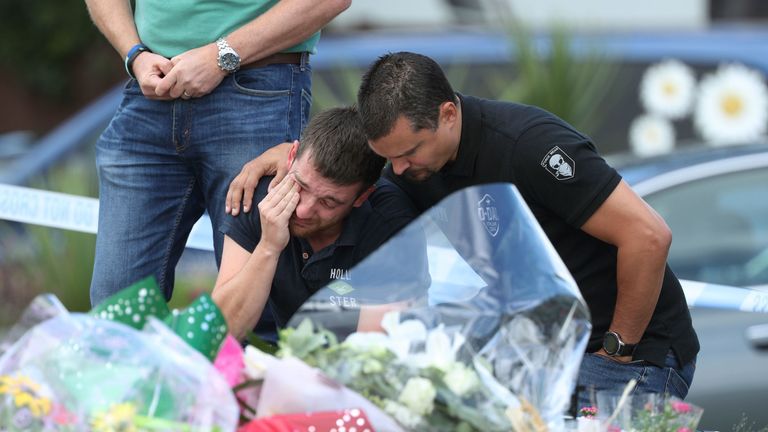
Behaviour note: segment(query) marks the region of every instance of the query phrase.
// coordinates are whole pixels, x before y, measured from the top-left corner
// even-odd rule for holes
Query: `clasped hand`
[[[143,94],[148,98],[158,100],[170,100],[182,97],[186,99],[203,96],[211,92],[223,79],[227,74],[218,67],[217,56],[218,50],[215,44],[210,44],[187,51],[169,59],[155,53],[145,52],[136,57],[133,66],[133,71]]]

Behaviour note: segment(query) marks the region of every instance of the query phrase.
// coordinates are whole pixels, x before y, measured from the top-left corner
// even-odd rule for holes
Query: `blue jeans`
[[[632,378],[638,381],[633,393],[656,393],[669,394],[683,399],[687,394],[692,381],[695,370],[695,359],[682,367],[671,350],[666,356],[664,369],[642,360],[630,362],[625,364],[606,357],[590,353],[585,354],[579,371],[577,387],[578,395],[577,410],[586,406],[594,406],[593,393],[602,390],[614,390],[620,393]]]
[[[271,146],[298,138],[308,119],[311,102],[311,71],[305,55],[301,65],[277,64],[239,71],[226,77],[213,92],[205,96],[188,100],[156,101],[145,98],[134,79],[126,83],[123,99],[110,123],[96,144],[96,162],[99,178],[99,217],[95,261],[90,293],[92,306],[137,280],[151,275],[155,276],[167,299],[171,298],[176,266],[194,223],[207,211],[213,223],[213,243],[218,266],[224,237],[218,229],[225,215],[224,207],[228,185],[246,162],[256,157]]]

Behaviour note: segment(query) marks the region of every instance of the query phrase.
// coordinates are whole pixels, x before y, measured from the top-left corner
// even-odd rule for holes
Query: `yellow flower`
[[[136,410],[133,404],[129,403],[113,404],[107,412],[97,413],[91,421],[93,432],[139,432],[134,423],[134,418],[136,414]]]
[[[5,375],[0,377],[0,394],[6,394],[12,397],[17,408],[28,407],[33,416],[40,417],[48,414],[51,408],[51,403],[49,399],[37,396],[40,390],[40,386],[38,384],[27,377],[23,376],[14,377]]]

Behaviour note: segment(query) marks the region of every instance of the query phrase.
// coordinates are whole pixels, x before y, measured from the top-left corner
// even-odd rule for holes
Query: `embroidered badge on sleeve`
[[[557,146],[555,146],[546,154],[541,163],[541,166],[549,172],[558,180],[567,180],[574,177],[576,168],[574,160],[570,156]]]

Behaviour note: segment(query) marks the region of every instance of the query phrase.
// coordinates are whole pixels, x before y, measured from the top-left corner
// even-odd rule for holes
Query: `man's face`
[[[362,183],[342,186],[336,184],[319,174],[312,163],[310,153],[305,153],[299,158],[294,160],[289,175],[293,175],[295,180],[300,186],[300,200],[289,222],[289,228],[292,235],[304,238],[320,235],[340,229],[342,223],[353,207],[359,206],[367,198],[361,195]]]
[[[369,145],[374,152],[390,160],[395,174],[402,175],[412,181],[424,181],[437,172],[447,163],[455,157],[460,137],[460,125],[457,130],[456,111],[446,112],[442,108],[436,131],[426,128],[418,130],[414,130],[411,123],[406,117],[401,115],[397,120],[393,129],[387,136],[374,140],[369,140]],[[456,106],[451,104],[454,111]]]

